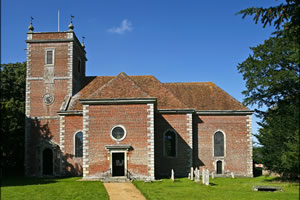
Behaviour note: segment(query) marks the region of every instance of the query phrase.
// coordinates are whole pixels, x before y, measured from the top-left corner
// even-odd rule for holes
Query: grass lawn
[[[277,182],[271,178],[259,177],[256,178],[220,178],[210,179],[210,186],[206,186],[200,183],[196,183],[186,178],[176,179],[174,183],[168,179],[164,179],[160,182],[147,183],[140,181],[135,181],[134,183],[137,188],[141,191],[148,200],[187,200],[191,199],[204,200],[286,200],[299,200],[299,183],[287,183]],[[279,186],[283,188],[283,192],[271,192],[253,191],[253,185],[258,185]]]
[[[62,199],[79,200],[85,200],[83,199],[92,200],[96,199],[103,200],[108,200],[108,196],[105,189],[103,184],[99,181],[76,181],[81,178],[63,178],[59,179],[55,178],[34,178],[15,177],[2,180],[1,191],[1,199],[6,200],[24,199],[33,200],[58,200]]]

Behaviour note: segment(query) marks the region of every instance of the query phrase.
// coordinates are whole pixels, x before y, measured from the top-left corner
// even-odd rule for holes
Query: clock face
[[[43,98],[43,102],[47,105],[51,105],[54,101],[54,96],[51,94],[48,93],[44,95]]]

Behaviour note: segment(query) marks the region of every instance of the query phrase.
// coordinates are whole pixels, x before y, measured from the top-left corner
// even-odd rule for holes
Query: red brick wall
[[[82,158],[78,157],[75,157],[74,152],[74,136],[76,132],[82,131],[82,116],[66,116],[65,119],[65,148],[64,157],[65,161],[66,161],[64,165],[65,170],[67,170],[67,174],[70,173],[74,175],[82,175]]]
[[[44,75],[45,55],[45,49],[48,48],[54,48],[55,50],[55,54],[54,58],[55,58],[54,62],[55,70],[54,68],[55,76],[68,76],[68,64],[67,66],[68,60],[68,44],[69,43],[65,42],[63,43],[31,43],[31,62],[30,60],[31,68],[31,76],[34,77],[43,77]]]
[[[66,39],[67,37],[67,33],[65,32],[46,32],[42,33],[33,33],[32,35],[32,39],[37,40],[53,39]]]
[[[46,84],[44,84],[44,81],[32,80],[31,83],[30,105],[31,107],[31,116],[37,117],[40,116],[57,116],[57,112],[59,111],[62,104],[67,93],[67,81],[65,80],[55,80],[55,84],[47,84],[49,89],[48,91],[52,94],[54,95],[54,103],[50,105],[45,105],[43,102],[43,96],[45,95],[46,91]]]
[[[233,172],[236,174],[247,175],[247,163],[249,156],[248,150],[247,131],[247,116],[199,116],[194,118],[194,128],[198,129],[197,141],[195,141],[197,146],[194,150],[195,155],[194,159],[194,163],[195,167],[203,165],[208,168],[210,172],[215,171],[214,162],[215,162],[213,154],[213,136],[216,131],[221,130],[225,135],[225,145],[224,168],[224,172]]]
[[[188,144],[188,138],[189,140],[187,129],[187,118],[186,114],[156,114],[155,117],[155,172],[156,176],[170,176],[172,168],[173,170],[174,168],[175,176],[187,176],[189,169],[190,157],[190,153],[191,149]],[[163,141],[164,132],[169,129],[174,129],[177,133],[177,155],[173,158],[164,156],[163,147]]]
[[[110,137],[110,130],[116,125],[123,125],[127,132],[126,138],[118,144],[132,145],[133,149],[128,153],[129,160],[127,161],[128,165],[128,169],[131,173],[140,175],[147,176],[147,165],[148,161],[147,150],[147,105],[143,104],[139,104],[137,105],[90,105],[88,114],[89,118],[88,133],[89,151],[89,166],[88,170],[90,176],[100,173],[109,169],[109,161],[108,159],[109,155],[108,150],[105,149],[105,145],[117,145],[118,143]]]

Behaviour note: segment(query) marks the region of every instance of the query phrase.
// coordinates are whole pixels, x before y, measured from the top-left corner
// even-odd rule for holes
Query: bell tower
[[[41,153],[36,151],[42,151],[40,144],[42,140],[50,141],[55,144],[60,144],[59,131],[59,117],[57,112],[63,109],[69,99],[81,89],[85,77],[86,61],[86,54],[84,44],[81,45],[74,32],[74,27],[71,19],[68,31],[58,32],[35,32],[32,23],[33,17],[31,20],[26,42],[27,46],[26,99],[25,111],[26,117],[25,144],[25,173],[33,175],[42,175],[40,169],[41,163],[35,163]]]

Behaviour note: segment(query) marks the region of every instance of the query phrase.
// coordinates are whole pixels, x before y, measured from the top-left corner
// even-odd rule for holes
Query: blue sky
[[[246,59],[251,52],[249,48],[259,44],[269,37],[274,30],[273,27],[262,28],[262,24],[255,24],[251,17],[244,19],[234,14],[240,10],[252,6],[264,6],[277,5],[279,1],[271,0],[234,0],[220,1],[180,0],[88,0],[84,1],[76,0],[53,0],[49,1],[33,0],[2,0],[1,17],[1,63],[21,62],[26,60],[25,44],[26,34],[30,20],[30,15],[34,17],[33,24],[36,32],[58,31],[57,14],[60,9],[60,31],[67,31],[70,20],[70,15],[74,15],[73,23],[75,33],[80,40],[84,35],[88,61],[87,66],[87,75],[116,75],[123,71],[129,75],[153,75],[163,82],[196,82],[211,81],[240,101],[244,100],[241,93],[245,88],[245,83],[237,70],[237,65]],[[257,132],[257,126],[254,122],[254,133]]]

